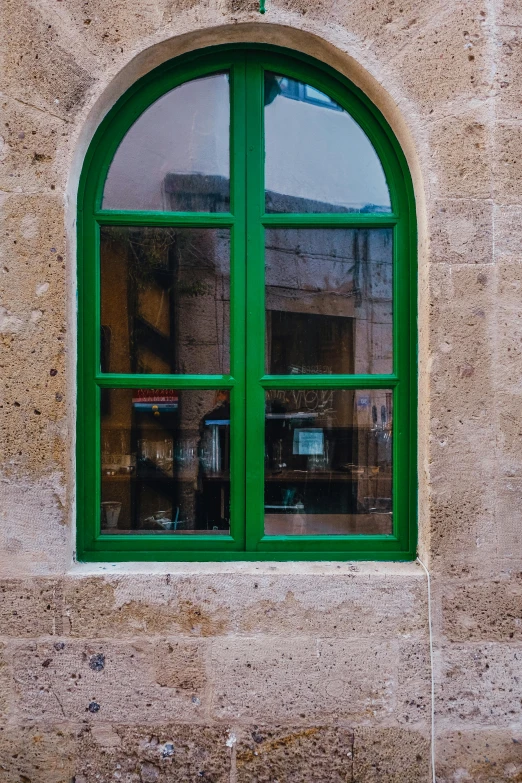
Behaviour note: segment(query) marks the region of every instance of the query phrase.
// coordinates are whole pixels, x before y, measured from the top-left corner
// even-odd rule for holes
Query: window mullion
[[[246,152],[245,119],[246,86],[245,57],[240,57],[231,69],[231,110],[230,143],[231,210],[234,222],[231,229],[230,352],[230,369],[233,392],[231,399],[231,534],[240,548],[244,550],[245,534],[245,424],[246,420],[245,399],[245,363],[246,341],[245,327],[246,247]]]
[[[264,372],[265,313],[264,232],[262,217],[264,210],[264,161],[263,118],[264,98],[263,70],[257,57],[246,55],[246,91],[245,114],[246,142],[246,263],[247,267],[246,310],[247,334],[246,372],[246,507],[248,512],[246,536],[246,548],[251,551],[257,548],[257,543],[263,534],[264,517],[263,513],[264,441],[264,390],[259,381]]]

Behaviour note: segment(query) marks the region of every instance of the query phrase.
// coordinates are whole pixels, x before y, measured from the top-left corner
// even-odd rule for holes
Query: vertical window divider
[[[246,93],[245,114],[247,175],[246,194],[247,261],[246,298],[247,336],[246,367],[246,507],[248,511],[248,522],[246,534],[247,552],[256,549],[257,542],[262,538],[264,527],[264,390],[259,380],[264,376],[265,329],[265,294],[264,227],[262,221],[264,210],[264,143],[263,139],[264,103],[263,69],[257,57],[251,57],[246,53]]]
[[[245,383],[246,321],[245,314],[246,262],[246,163],[245,111],[246,91],[245,56],[237,58],[230,70],[230,156],[231,210],[235,217],[234,224],[231,229],[230,288],[230,371],[234,381],[234,387],[231,391],[231,494],[230,501],[231,535],[242,550],[245,544],[246,523],[245,476],[245,427],[246,421],[245,398]]]

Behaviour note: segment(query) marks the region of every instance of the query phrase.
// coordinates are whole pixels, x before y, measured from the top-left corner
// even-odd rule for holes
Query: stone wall
[[[518,0],[404,0],[267,0],[268,12],[260,16],[256,0],[4,0],[2,36],[2,109],[0,167],[4,227],[0,263],[1,422],[0,533],[0,780],[10,783],[64,783],[186,781],[385,781],[429,781],[430,701],[426,577],[418,564],[278,564],[87,566],[74,564],[75,276],[75,197],[82,160],[96,126],[117,97],[145,71],[185,50],[228,41],[267,41],[310,52],[350,76],[384,112],[406,152],[415,182],[419,225],[419,493],[420,553],[432,572],[436,698],[436,754],[438,783],[517,781],[522,775],[522,604],[521,459],[522,275],[522,10]]]

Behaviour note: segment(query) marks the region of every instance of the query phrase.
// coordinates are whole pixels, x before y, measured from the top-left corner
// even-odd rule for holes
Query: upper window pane
[[[230,113],[229,78],[227,73],[221,73],[187,82],[165,94],[148,108],[133,125],[123,139],[110,166],[104,190],[102,205],[104,209],[171,211],[228,211],[230,202],[229,161],[229,141]]]
[[[391,203],[382,165],[368,137],[351,116],[329,97],[312,86],[266,71],[265,76],[265,154],[266,212],[347,212],[368,213],[391,212]]]

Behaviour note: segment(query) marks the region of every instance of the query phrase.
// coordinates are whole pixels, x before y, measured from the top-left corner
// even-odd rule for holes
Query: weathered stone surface
[[[429,780],[430,756],[430,741],[426,735],[411,730],[391,728],[356,728],[354,732],[354,754],[353,777],[354,783],[382,783],[418,783]]]
[[[4,121],[2,132],[3,146],[0,151],[0,185],[5,192],[22,192],[26,193],[45,192],[49,193],[65,186],[67,171],[59,159],[68,153],[69,134],[66,122],[58,117],[40,111],[21,102],[5,96],[0,103]]]
[[[194,783],[202,779],[216,783],[230,783],[230,751],[227,746],[228,730],[220,727],[177,725],[165,721],[150,727],[112,726],[105,724],[72,728],[58,725],[52,728],[38,727],[0,728],[0,771],[2,783],[72,783],[97,783],[116,780],[123,780],[130,783],[169,783],[173,780]]]
[[[212,706],[213,713],[220,719],[268,720],[275,714],[299,723],[306,720],[337,716],[352,720],[378,720],[393,713],[393,709],[398,651],[394,642],[367,638],[357,641],[325,640],[303,637],[282,639],[267,637],[213,641],[211,663],[214,680]]]
[[[513,206],[497,205],[494,210],[495,230],[495,254],[497,260],[507,259],[516,262],[521,260],[522,235],[522,207],[518,206]]]
[[[522,28],[507,26],[498,28],[497,34],[500,46],[500,52],[496,82],[496,86],[498,93],[497,105],[498,117],[506,119],[522,119],[522,90],[519,77],[522,67]]]
[[[488,36],[487,15],[483,8],[473,0],[468,0],[455,5],[447,6],[447,12],[439,15],[419,29],[413,29],[404,47],[395,58],[394,65],[401,73],[408,96],[423,111],[440,111],[445,117],[448,113],[448,105],[460,107],[463,102],[487,97],[490,87],[490,60],[487,49]]]
[[[506,729],[498,730],[490,729],[445,732],[438,737],[437,746],[437,780],[443,783],[453,783],[457,779],[463,783],[512,783],[522,776],[522,733],[517,729]]]
[[[93,726],[83,736],[79,755],[75,763],[76,783],[96,783],[100,781],[124,780],[139,783],[170,783],[174,781],[197,783],[202,780],[214,783],[230,783],[230,765],[229,732],[226,728],[201,725],[195,726],[172,724],[165,721],[149,727],[109,726],[99,727]]]
[[[405,725],[427,726],[429,722],[431,703],[431,672],[429,642],[427,640],[422,642],[402,642],[399,649],[396,703],[396,711],[395,716],[398,723]]]
[[[430,219],[431,236],[430,259],[433,263],[460,264],[493,264],[493,202],[468,199],[454,199],[452,200],[438,200],[434,201]]]
[[[238,783],[273,783],[273,781],[295,781],[295,783],[312,783],[316,781],[329,781],[329,783],[344,783],[352,780],[353,756],[353,731],[341,727],[319,726],[303,727],[271,726],[256,726],[243,730],[237,744],[236,761]]]
[[[446,723],[450,720],[463,728],[467,725],[496,727],[513,725],[521,720],[522,708],[519,696],[519,682],[522,675],[522,647],[518,644],[486,643],[469,643],[465,645],[452,645],[443,647],[440,663],[440,684],[437,690],[437,713]]]
[[[522,581],[521,577],[510,580],[497,579],[488,583],[459,581],[448,584],[442,599],[443,619],[443,629],[447,638],[455,642],[478,641],[522,641]]]
[[[332,637],[365,634],[409,635],[424,632],[423,613],[416,608],[425,605],[426,596],[421,574],[400,577],[401,591],[394,589],[399,576],[373,575],[361,582],[356,573],[335,575],[335,570],[330,576],[309,574],[296,575],[238,574],[179,576],[146,576],[111,578],[67,579],[65,583],[65,610],[64,627],[69,628],[72,635],[125,636],[174,632],[196,636],[214,636],[228,633],[286,635],[290,632],[322,635]]]
[[[4,53],[3,82],[6,93],[31,105],[63,118],[74,116],[84,103],[87,92],[94,80],[87,65],[92,67],[92,59],[83,65],[79,63],[78,39],[69,32],[69,37],[60,34],[60,26],[50,8],[40,10],[37,5],[24,0],[16,1],[8,0],[4,5],[4,23],[1,43]]]
[[[29,579],[19,580],[12,579],[0,581],[0,636],[21,637],[29,637],[34,638],[44,635],[51,635],[62,632],[62,603],[63,593],[61,580],[45,579]]]
[[[522,561],[522,527],[520,521],[520,505],[522,501],[522,481],[516,477],[499,481],[496,500],[497,504],[497,544],[499,554],[504,558]]]
[[[24,783],[29,780],[33,783],[69,783],[73,778],[79,750],[79,729],[60,726],[50,729],[42,729],[36,726],[30,727],[23,726],[0,726],[0,778],[3,783]]]
[[[194,676],[194,647],[180,645],[168,662],[160,655],[156,657],[154,647],[151,643],[119,644],[62,641],[34,643],[18,648],[13,663],[19,712],[24,721],[51,723],[61,721],[102,723],[113,722],[126,722],[130,724],[145,724],[174,716],[179,720],[196,720],[204,710],[203,675]]]
[[[499,123],[495,127],[495,189],[496,199],[503,204],[520,204],[522,200],[522,122],[518,121]]]
[[[427,176],[431,178],[435,195],[440,198],[478,198],[487,199],[492,197],[493,192],[490,149],[489,148],[489,130],[487,125],[488,117],[479,113],[441,119],[429,125],[432,168]]]

